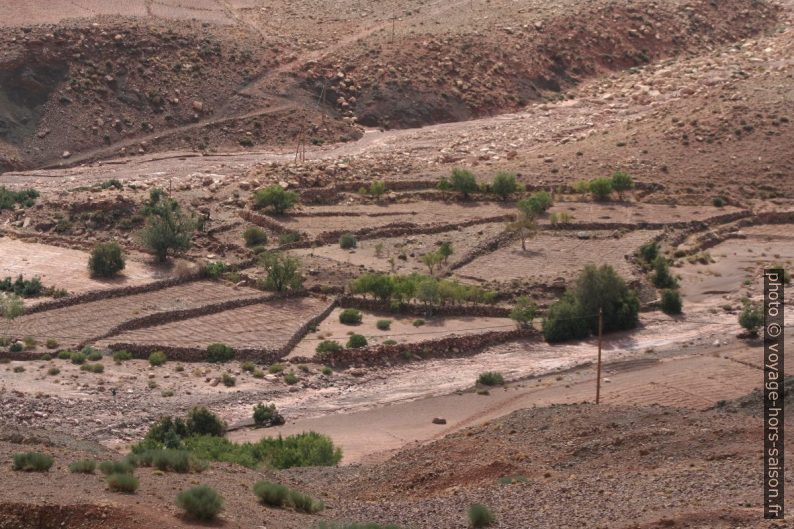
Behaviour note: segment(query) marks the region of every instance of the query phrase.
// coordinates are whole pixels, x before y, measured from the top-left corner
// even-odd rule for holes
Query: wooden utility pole
[[[603,309],[599,307],[598,320],[598,347],[597,370],[596,402],[598,405],[600,401],[601,368],[602,360],[602,343],[603,321]]]

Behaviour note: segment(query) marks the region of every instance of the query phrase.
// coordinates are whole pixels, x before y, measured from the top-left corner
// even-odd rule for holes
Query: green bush
[[[75,352],[66,350],[62,350],[57,353],[57,357],[62,360],[70,360],[73,353]]]
[[[518,205],[519,209],[527,216],[532,217],[540,215],[549,209],[554,204],[551,195],[546,191],[537,191],[527,198],[519,202]]]
[[[349,308],[345,309],[340,313],[339,318],[340,323],[347,325],[357,325],[361,323],[363,315],[360,310]]]
[[[144,203],[143,212],[146,217],[146,223],[140,234],[141,241],[156,257],[158,261],[163,262],[167,260],[169,253],[184,252],[190,248],[193,234],[197,227],[197,222],[195,218],[182,212],[178,203],[167,196],[162,189],[151,189],[149,200]]]
[[[167,357],[165,353],[161,351],[155,351],[150,354],[148,358],[150,365],[154,367],[158,367],[164,365],[167,361]]]
[[[253,247],[266,244],[267,242],[267,237],[266,233],[263,229],[256,226],[250,226],[244,230],[243,235],[244,240],[247,247]]]
[[[9,351],[13,353],[20,352],[24,350],[24,344],[21,342],[17,341],[12,343],[11,343],[9,347]]]
[[[595,178],[589,182],[589,190],[596,200],[606,200],[613,191],[613,187],[612,180],[607,178]]]
[[[458,168],[453,168],[451,175],[450,185],[452,189],[461,193],[466,199],[472,193],[478,191],[478,186],[474,174],[470,171]]]
[[[24,208],[31,207],[39,196],[39,192],[34,189],[29,188],[18,191],[12,191],[3,186],[0,186],[0,212],[5,209],[14,209],[18,205]]]
[[[226,425],[218,416],[211,412],[205,407],[195,407],[188,414],[186,422],[186,426],[191,435],[223,436],[226,431]]]
[[[357,240],[353,234],[349,233],[344,233],[346,234],[341,235],[339,240],[339,244],[342,249],[351,249],[357,247]]]
[[[99,463],[99,469],[104,475],[121,474],[132,474],[134,471],[134,467],[128,460],[118,460],[114,461],[104,461]]]
[[[202,265],[201,270],[203,276],[209,278],[214,279],[218,279],[230,270],[229,265],[222,261],[216,261],[214,262],[207,262]]]
[[[94,362],[101,360],[103,356],[102,352],[89,346],[85,346],[81,351],[82,353],[86,355],[86,360]]]
[[[279,243],[283,245],[292,243],[297,242],[300,238],[300,234],[296,232],[287,231],[279,234]]]
[[[296,384],[299,380],[298,376],[293,372],[289,372],[284,374],[284,380],[287,385],[292,385]]]
[[[384,181],[376,180],[371,182],[368,190],[368,194],[373,195],[371,196],[379,197],[387,192],[387,187]]]
[[[47,372],[48,375],[53,376],[60,374],[60,369],[56,367],[50,367]]]
[[[18,471],[33,472],[44,472],[49,470],[54,462],[54,458],[46,454],[35,452],[28,452],[24,453],[16,453],[13,457],[13,470]]]
[[[491,526],[495,521],[495,517],[489,508],[481,504],[472,504],[468,510],[469,526],[475,529]]]
[[[712,197],[712,202],[713,206],[720,208],[724,207],[726,203],[725,199],[723,197],[719,196],[714,196],[716,197]]]
[[[510,194],[515,193],[518,189],[515,173],[499,172],[494,178],[490,189],[504,201]]]
[[[131,454],[127,459],[136,466],[143,467],[152,467],[164,472],[188,473],[191,472],[203,472],[207,467],[207,463],[198,459],[189,451],[181,449],[149,449],[136,454]]]
[[[223,509],[224,502],[222,497],[212,488],[206,485],[199,485],[183,491],[178,494],[176,500],[177,505],[181,508],[191,517],[199,520],[206,521],[214,520]]]
[[[641,246],[639,250],[639,254],[641,258],[644,262],[652,265],[657,258],[659,254],[659,248],[658,243],[653,241],[649,241]]]
[[[495,372],[485,372],[480,374],[477,380],[478,384],[486,386],[491,386],[504,385],[505,381],[501,373]]]
[[[660,255],[654,261],[654,272],[651,277],[651,281],[657,288],[674,289],[678,286],[677,281],[670,272],[669,262],[665,257]]]
[[[115,242],[110,242],[106,243],[100,243],[95,246],[92,251],[89,258],[88,266],[92,276],[99,277],[110,278],[116,276],[125,266],[125,262],[121,247]]]
[[[392,320],[381,319],[376,322],[376,327],[380,330],[385,331],[390,329],[391,321]]]
[[[255,371],[256,367],[254,363],[250,361],[245,361],[240,364],[241,370],[247,372],[252,373]]]
[[[100,374],[104,372],[104,365],[100,363],[95,363],[91,364],[82,364],[80,370],[96,374]]]
[[[748,300],[744,302],[742,310],[738,317],[738,321],[741,326],[748,331],[750,336],[758,336],[760,327],[763,325],[764,321],[763,307],[761,303],[755,303]]]
[[[253,195],[254,204],[256,208],[260,208],[271,207],[276,215],[283,215],[287,210],[292,208],[298,201],[299,197],[295,192],[285,190],[280,185],[274,185],[269,187],[255,191]]]
[[[362,335],[358,334],[352,334],[349,338],[348,343],[347,341],[346,347],[351,348],[361,348],[366,347],[368,343],[366,338]]]
[[[283,364],[279,363],[276,363],[269,366],[268,371],[271,374],[276,374],[282,372],[287,367]]]
[[[125,361],[132,359],[132,355],[129,351],[123,350],[113,351],[112,357],[115,363],[119,364]]]
[[[264,269],[266,273],[266,277],[260,283],[263,288],[271,291],[282,292],[298,290],[302,288],[302,278],[300,272],[300,262],[296,258],[275,252],[267,252],[260,255],[259,259],[259,263]]]
[[[69,465],[69,469],[71,473],[93,474],[97,466],[96,461],[92,460],[81,460],[73,462]]]
[[[59,345],[58,341],[54,339],[47,339],[46,343],[46,347],[49,349],[57,349]]]
[[[75,352],[71,354],[70,359],[73,364],[78,365],[82,365],[86,360],[86,356],[84,353],[80,352]]]
[[[253,417],[255,425],[259,427],[282,425],[285,421],[284,417],[277,411],[275,404],[265,405],[263,403],[259,403],[253,407]]]
[[[618,171],[612,175],[611,183],[614,190],[617,191],[621,200],[624,198],[624,192],[631,189],[634,187],[634,183],[632,177],[628,174],[624,172]]]
[[[256,495],[263,504],[273,507],[283,507],[287,502],[289,492],[289,488],[283,485],[266,481],[263,480],[255,483],[253,487],[254,494]]]
[[[229,373],[223,373],[221,380],[224,386],[228,387],[232,387],[236,385],[236,377],[235,377]]]
[[[31,279],[25,279],[20,274],[14,281],[9,276],[0,281],[0,292],[11,294],[24,298],[36,297],[46,293],[47,289],[43,285],[39,277],[34,277]]]
[[[317,353],[334,353],[342,350],[342,346],[339,342],[330,340],[324,340],[317,345],[316,350]]]
[[[664,313],[673,315],[682,313],[682,300],[678,290],[668,289],[663,289],[661,297],[661,308]]]
[[[527,328],[531,326],[537,312],[537,307],[527,296],[519,296],[516,300],[513,308],[510,313],[510,318],[514,320],[519,326]]]
[[[323,510],[324,506],[323,502],[317,500],[310,496],[294,490],[290,490],[288,494],[288,500],[295,510],[309,514],[314,514]]]
[[[212,343],[207,348],[207,361],[213,363],[222,363],[230,361],[235,357],[235,350],[226,344],[220,343]]]
[[[413,321],[412,324],[415,327],[425,326],[426,322],[425,320],[420,318]]]
[[[139,486],[139,479],[130,473],[114,473],[107,476],[107,482],[110,490],[116,492],[131,494],[136,492]]]

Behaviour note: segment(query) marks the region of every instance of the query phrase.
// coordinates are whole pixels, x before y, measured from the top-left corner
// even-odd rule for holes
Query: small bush
[[[414,326],[417,327],[424,326],[426,323],[424,319],[417,319],[412,322],[413,327]]]
[[[274,185],[267,188],[255,191],[253,196],[254,204],[257,208],[271,207],[276,215],[281,215],[291,208],[297,203],[299,198],[297,193],[285,190],[280,185]]]
[[[250,373],[253,373],[256,368],[255,364],[250,361],[246,361],[240,364],[240,366],[242,371]]]
[[[491,386],[504,385],[504,379],[501,373],[495,372],[487,372],[480,374],[477,380],[478,384],[486,386]]]
[[[221,380],[224,386],[228,387],[232,387],[235,386],[236,382],[236,378],[232,375],[229,373],[223,373]]]
[[[81,351],[82,353],[86,355],[86,360],[94,362],[101,360],[103,356],[102,352],[89,346],[85,346]]]
[[[325,505],[321,501],[317,500],[310,496],[294,490],[290,490],[288,494],[288,501],[293,506],[296,511],[303,512],[309,514],[314,514],[323,510]]]
[[[351,249],[357,247],[357,240],[354,235],[349,233],[344,233],[346,234],[341,235],[339,240],[339,244],[342,249]]]
[[[451,174],[450,185],[452,189],[461,193],[466,198],[472,193],[477,191],[478,187],[475,176],[472,172],[464,169],[457,168],[453,169]]]
[[[80,369],[84,371],[96,374],[100,374],[104,372],[104,365],[100,363],[94,363],[92,364],[83,364]]]
[[[112,357],[115,363],[119,364],[132,358],[131,352],[124,350],[120,350],[113,352]]]
[[[279,243],[283,245],[292,243],[297,242],[300,238],[300,233],[287,231],[280,234],[279,237]]]
[[[321,372],[322,372],[323,375],[328,376],[332,375],[334,373],[333,372],[332,368],[328,366],[324,366]]]
[[[205,407],[196,407],[191,410],[187,417],[186,426],[189,432],[193,435],[223,436],[226,431],[226,425],[218,416],[211,412]]]
[[[227,362],[233,359],[235,355],[235,350],[226,344],[220,343],[212,343],[207,348],[207,361],[213,363],[222,363]]]
[[[677,290],[669,289],[665,289],[662,291],[661,302],[661,310],[667,314],[680,314],[682,311],[682,302],[680,294]]]
[[[185,511],[190,516],[196,519],[207,521],[215,519],[219,513],[223,511],[223,498],[212,488],[206,485],[199,485],[178,493],[176,500],[177,505]]]
[[[265,374],[264,371],[258,368],[255,368],[252,373],[252,377],[259,379],[264,378]]]
[[[74,462],[69,465],[69,470],[71,473],[94,474],[97,464],[95,460],[80,460]]]
[[[99,469],[104,475],[123,474],[132,474],[134,471],[134,466],[129,461],[123,460],[118,460],[116,461],[104,461],[99,464]]]
[[[371,196],[379,197],[387,192],[387,187],[384,181],[376,180],[371,182],[368,190],[368,194],[373,195]]]
[[[657,288],[672,289],[676,288],[678,284],[676,279],[671,275],[669,268],[669,262],[665,257],[660,255],[654,261],[654,268],[655,270],[651,277],[651,281]]]
[[[58,341],[54,339],[48,339],[46,342],[46,347],[49,349],[57,349],[59,345]]]
[[[268,371],[271,374],[276,374],[281,372],[284,371],[285,367],[286,367],[284,364],[276,363],[269,366]]]
[[[256,226],[250,226],[244,230],[243,235],[244,240],[247,247],[253,247],[266,244],[267,240],[267,236],[265,231],[263,229]]]
[[[316,350],[317,353],[334,353],[342,350],[342,346],[339,342],[331,340],[324,340],[317,345]]]
[[[632,177],[628,174],[624,172],[618,171],[613,174],[611,179],[612,187],[615,191],[617,191],[621,200],[623,199],[625,191],[632,189],[634,187],[634,183]]]
[[[156,351],[151,353],[148,359],[150,365],[154,367],[158,367],[164,365],[167,361],[167,357],[165,353],[161,351]]]
[[[659,247],[657,243],[653,241],[651,241],[642,245],[639,250],[639,254],[641,258],[644,262],[652,265],[659,254]]]
[[[553,203],[551,195],[545,191],[539,191],[534,193],[529,197],[519,202],[518,205],[519,209],[528,216],[532,217],[540,215],[549,209]]]
[[[510,318],[516,322],[518,326],[527,328],[531,326],[537,312],[537,307],[527,296],[520,296],[516,301],[514,306],[510,313]]]
[[[84,353],[80,352],[74,352],[73,354],[72,352],[70,359],[73,364],[78,365],[82,365],[86,360],[86,356]]]
[[[285,423],[283,416],[277,411],[275,404],[266,405],[259,403],[253,407],[253,418],[256,426],[260,427],[280,425]]]
[[[366,338],[362,335],[358,334],[354,334],[350,336],[350,337],[345,347],[352,348],[361,348],[366,347],[368,343]]]
[[[491,185],[491,190],[503,200],[505,200],[510,194],[515,193],[518,189],[518,183],[517,185],[515,174],[504,172],[500,172],[495,176]]]
[[[384,340],[382,344],[385,345],[389,346],[392,345],[396,345],[398,342],[396,340],[390,339],[386,339],[388,340]]]
[[[287,502],[289,492],[289,488],[283,485],[262,480],[254,484],[253,489],[254,493],[263,504],[273,507],[283,507]]]
[[[12,343],[9,347],[9,351],[14,353],[23,351],[24,349],[24,344],[21,342],[17,341]]]
[[[22,366],[16,366],[12,369],[14,373],[18,373],[25,372],[25,368]]]
[[[741,326],[748,331],[749,335],[754,337],[758,336],[760,327],[763,325],[764,321],[763,306],[759,303],[755,303],[750,301],[746,301],[738,317],[738,321]]]
[[[108,278],[116,276],[125,266],[125,261],[123,256],[121,247],[115,242],[97,244],[92,251],[89,260],[88,266],[92,276]]]
[[[128,457],[129,461],[135,465],[141,467],[152,467],[164,472],[175,472],[179,473],[200,472],[206,470],[207,466],[206,462],[198,459],[187,450],[173,449],[150,449],[137,454],[133,454]]]
[[[74,352],[66,350],[62,350],[57,353],[57,357],[62,360],[70,360],[72,355]]]
[[[18,453],[13,455],[13,470],[17,471],[34,472],[45,472],[49,470],[54,462],[54,459],[50,456],[46,454],[35,452],[27,452],[25,453]]]
[[[340,313],[339,318],[340,323],[347,325],[357,325],[361,323],[363,315],[360,310],[349,308],[345,309]]]
[[[489,508],[480,504],[472,504],[468,510],[469,526],[475,529],[491,526],[495,521],[495,517]]]
[[[107,480],[108,486],[111,491],[128,494],[132,494],[136,492],[139,486],[139,479],[130,473],[115,473],[107,476]]]
[[[712,202],[713,206],[720,208],[724,207],[726,203],[725,199],[724,198],[719,196],[716,196],[712,198]]]
[[[53,376],[60,374],[60,369],[56,367],[50,367],[47,372],[48,375]]]
[[[203,276],[209,278],[214,279],[218,279],[222,276],[229,271],[229,266],[225,262],[219,261],[213,262],[207,262],[202,265],[201,270]]]
[[[392,320],[381,319],[383,320],[378,320],[376,323],[376,327],[380,330],[385,331],[390,329],[391,321]]]
[[[296,384],[299,380],[297,376],[294,372],[289,372],[284,374],[284,380],[287,385],[292,385]]]
[[[595,178],[589,182],[589,190],[596,200],[605,200],[609,197],[613,190],[613,185],[611,179],[605,178]]]

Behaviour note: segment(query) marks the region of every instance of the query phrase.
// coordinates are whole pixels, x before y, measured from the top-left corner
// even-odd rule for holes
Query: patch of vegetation
[[[391,325],[391,320],[383,319],[379,320],[377,320],[376,325],[377,329],[384,331],[389,330]]]
[[[129,494],[134,494],[137,490],[139,486],[139,479],[132,474],[128,473],[115,473],[107,476],[107,480],[108,486],[111,491]]]
[[[611,179],[612,189],[618,192],[619,198],[622,202],[624,198],[625,192],[633,188],[634,184],[632,177],[627,173],[620,171],[618,171],[613,174]]]
[[[363,317],[362,312],[356,309],[351,308],[347,308],[342,311],[339,315],[339,319],[340,323],[347,325],[357,325],[361,323]]]
[[[228,387],[232,387],[236,385],[236,377],[235,377],[229,373],[223,373],[221,380],[224,386]]]
[[[312,514],[316,513],[324,509],[324,503],[298,491],[289,488],[283,485],[262,480],[254,484],[253,489],[254,493],[260,500],[264,504],[272,507],[283,508],[281,507],[291,506],[297,511]]]
[[[593,196],[595,200],[602,201],[608,199],[613,190],[612,180],[608,178],[595,178],[590,181],[588,185],[588,190]]]
[[[498,172],[491,183],[491,188],[492,192],[500,197],[503,201],[507,199],[508,196],[516,192],[519,188],[517,183],[515,174],[506,172]]]
[[[97,465],[96,461],[92,460],[80,460],[74,462],[69,465],[69,471],[72,473],[92,474],[95,472]]]
[[[752,337],[757,337],[759,334],[759,330],[764,322],[763,305],[757,302],[753,302],[749,300],[745,300],[743,307],[738,317],[738,322],[748,333]]]
[[[119,460],[115,461],[104,461],[99,464],[99,469],[104,475],[121,474],[132,474],[134,471],[134,466],[129,460]]]
[[[45,290],[40,278],[34,277],[31,279],[26,279],[20,274],[14,281],[10,276],[0,281],[0,292],[6,292],[24,298],[38,297],[44,294]]]
[[[439,247],[437,252],[443,259],[443,263],[447,263],[449,257],[453,255],[454,252],[451,243],[447,241],[443,241]]]
[[[129,351],[125,350],[119,350],[113,352],[112,357],[113,361],[117,364],[121,364],[122,362],[127,361],[132,359],[132,355]]]
[[[80,370],[96,374],[100,374],[104,372],[104,365],[100,363],[95,363],[91,364],[82,364]]]
[[[272,208],[273,212],[278,215],[282,215],[288,210],[292,208],[298,202],[299,198],[298,194],[294,192],[286,190],[278,185],[273,185],[266,188],[255,191],[253,195],[253,200],[255,208],[264,208],[268,207]]]
[[[0,211],[7,209],[14,209],[18,204],[20,207],[27,208],[33,206],[40,193],[34,189],[30,188],[19,191],[10,190],[4,186],[0,186]]]
[[[51,339],[47,339],[45,344],[48,349],[56,349],[59,347],[59,343],[57,340],[50,338]]]
[[[209,262],[202,264],[201,270],[201,274],[205,277],[213,279],[217,279],[221,277],[225,274],[230,271],[230,266],[226,263],[222,261],[217,261],[213,262]]]
[[[300,234],[296,232],[290,231],[285,231],[279,235],[279,243],[283,245],[286,244],[290,244],[296,242],[300,239]]]
[[[291,371],[289,372],[284,374],[284,380],[287,385],[294,385],[298,383],[299,379],[297,375],[293,372]]]
[[[57,357],[62,360],[69,360],[74,352],[72,351],[66,350],[62,350],[57,353]]]
[[[498,372],[485,372],[478,375],[477,383],[480,385],[492,387],[495,386],[504,385],[505,382],[502,374]]]
[[[636,292],[628,287],[623,279],[608,265],[601,266],[587,265],[580,274],[572,288],[566,291],[560,299],[549,307],[543,322],[543,331],[545,339],[550,342],[557,342],[572,339],[581,339],[598,332],[598,310],[603,309],[603,328],[604,332],[630,329],[636,327],[638,320],[639,302]]]
[[[640,246],[639,253],[640,258],[648,265],[652,265],[655,261],[659,254],[659,247],[657,242],[653,241],[650,241]]]
[[[682,310],[682,300],[678,290],[670,289],[663,289],[661,296],[661,310],[667,314],[674,315],[681,314]]]
[[[277,410],[275,404],[266,405],[262,403],[256,404],[253,409],[253,416],[254,422],[257,427],[267,427],[285,424],[285,419]]]
[[[317,529],[402,529],[401,527],[391,524],[384,525],[372,522],[373,523],[333,523],[321,522],[317,527]]]
[[[365,193],[374,197],[378,198],[384,194],[388,191],[387,187],[384,181],[380,180],[376,180],[371,182],[368,189],[366,188],[364,189]]]
[[[80,351],[86,355],[86,360],[95,362],[101,360],[103,356],[101,351],[90,346],[86,346]]]
[[[152,467],[164,472],[188,473],[190,472],[199,473],[204,471],[207,467],[206,462],[197,458],[189,450],[169,449],[149,449],[136,454],[130,454],[127,459],[129,462],[137,467]]]
[[[489,508],[481,504],[472,504],[469,508],[468,512],[469,524],[471,528],[476,529],[490,526],[495,523],[495,516]]]
[[[247,247],[253,247],[266,244],[267,242],[267,235],[265,231],[261,228],[257,226],[250,226],[244,230],[243,235],[244,240]]]
[[[346,234],[341,235],[339,241],[339,246],[343,249],[352,249],[357,247],[357,239],[353,234],[349,233],[344,233]]]
[[[57,376],[59,373],[60,375],[60,369],[56,367],[50,367],[47,372],[48,375],[51,376]]]
[[[712,197],[712,205],[716,207],[721,208],[725,206],[726,202],[726,201],[723,197],[719,196],[714,196],[716,197]]]
[[[351,348],[365,348],[368,344],[367,339],[363,335],[357,334],[352,334],[349,338],[346,347]]]
[[[125,261],[121,247],[118,243],[114,242],[98,243],[93,249],[89,257],[88,266],[91,275],[95,277],[110,278],[115,277],[119,272],[125,268]]]
[[[268,371],[271,374],[276,374],[282,372],[286,367],[284,364],[276,363],[269,366]]]
[[[177,505],[184,510],[187,515],[197,520],[208,521],[214,520],[224,509],[224,502],[222,497],[211,487],[207,485],[199,485],[180,492],[177,496],[176,501]]]
[[[350,289],[353,294],[370,295],[384,302],[389,302],[392,307],[398,308],[405,303],[416,300],[427,306],[490,303],[495,299],[495,293],[488,291],[476,286],[462,284],[454,280],[439,279],[429,276],[418,274],[414,274],[402,276],[373,273],[364,273],[350,283]]]
[[[232,360],[235,355],[235,350],[231,347],[222,343],[212,343],[207,348],[207,361],[213,363],[224,363]]]
[[[537,313],[537,306],[528,296],[520,296],[515,301],[515,303],[510,313],[510,318],[514,320],[519,327],[530,328]]]
[[[523,475],[517,475],[515,476],[506,476],[499,478],[498,483],[501,485],[509,485],[519,483],[526,483],[529,481],[527,477]]]
[[[451,173],[451,176],[449,182],[449,188],[462,194],[464,198],[468,198],[470,194],[476,192],[479,188],[477,184],[475,175],[469,170],[458,168],[454,168]],[[441,184],[439,187],[442,188]]]
[[[424,254],[420,257],[420,261],[427,266],[431,277],[435,268],[438,265],[444,260],[444,256],[438,251],[433,251]]]
[[[13,470],[17,471],[34,472],[45,472],[49,470],[54,462],[54,458],[49,455],[37,452],[27,452],[23,453],[17,453],[13,455]]]
[[[145,225],[140,235],[143,245],[153,253],[158,261],[165,262],[168,258],[169,254],[182,252],[190,249],[193,234],[198,226],[198,223],[194,216],[182,212],[179,203],[167,196],[163,190],[155,188],[151,190],[149,199],[143,204],[143,212],[146,217]]]
[[[303,281],[299,269],[301,264],[296,258],[276,252],[267,252],[260,255],[259,263],[264,269],[266,273],[266,277],[260,281],[260,286],[268,290],[278,292],[296,291],[302,289]]]
[[[342,346],[339,342],[331,340],[324,340],[319,343],[315,349],[317,353],[334,353],[338,352],[342,350]]]
[[[420,319],[415,319],[412,323],[413,326],[416,327],[424,326],[426,322],[424,319],[418,318]]]
[[[669,260],[665,257],[660,255],[654,261],[654,272],[651,276],[652,283],[658,288],[669,289],[673,289],[677,288],[678,284],[677,280],[672,275],[670,272]]]
[[[150,354],[148,358],[150,365],[154,367],[158,367],[164,365],[167,361],[167,357],[165,353],[161,351],[155,351]]]
[[[73,352],[70,357],[71,363],[76,365],[80,365],[84,364],[86,360],[86,356],[84,353],[80,352]]]
[[[546,191],[537,191],[527,198],[519,202],[517,207],[528,216],[537,216],[542,214],[548,210],[553,204],[552,196]]]

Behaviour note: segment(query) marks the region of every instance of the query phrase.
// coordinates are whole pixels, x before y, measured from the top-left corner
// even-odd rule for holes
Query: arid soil
[[[181,0],[53,1],[44,7],[16,1],[0,20],[0,187],[38,190],[34,204],[0,209],[0,278],[39,277],[44,286],[66,292],[24,299],[26,313],[0,326],[0,529],[193,527],[173,501],[187,484],[210,483],[227,501],[219,526],[315,529],[321,521],[394,523],[405,529],[464,529],[471,503],[487,504],[500,528],[780,528],[762,520],[758,397],[763,373],[762,340],[746,336],[736,318],[746,300],[761,300],[763,268],[794,264],[793,3],[789,0],[532,1],[478,0],[342,1]],[[70,474],[68,464],[76,459],[117,459],[162,415],[182,415],[196,405],[207,406],[229,424],[228,439],[239,442],[312,430],[328,435],[344,454],[340,467],[274,470],[213,462],[203,474],[179,475],[139,468],[141,487],[135,496],[111,492],[100,475]],[[546,344],[539,332],[543,314],[588,263],[611,265],[640,296],[639,327],[603,337],[600,405],[594,404],[598,339]],[[365,298],[361,325],[339,322],[352,279],[365,272],[430,274],[493,290],[492,302],[394,308]],[[143,204],[154,188],[163,189],[201,222],[189,249],[166,264],[156,264],[142,242]],[[680,285],[684,314],[672,316],[659,311],[659,292],[637,250],[648,241],[657,241]],[[259,478],[278,481],[324,500],[327,509],[316,516],[262,506],[250,490]],[[273,250],[299,259],[305,291],[278,296],[267,290],[258,253]],[[470,169],[483,186],[505,170],[526,188],[503,199],[481,189],[467,197],[436,185],[456,167]],[[524,243],[507,229],[521,199],[538,190],[548,191],[554,203]],[[126,268],[112,281],[90,276],[86,261],[96,242],[116,240],[126,254]],[[530,296],[540,313],[529,329],[470,348],[465,340],[515,330],[507,315],[518,295]],[[364,335],[369,345],[354,362],[329,362],[315,351],[322,340],[347,341],[352,332]],[[272,184],[296,192],[301,200],[283,216],[254,206],[251,193]],[[634,188],[599,201],[579,183],[617,171],[631,174]],[[57,462],[47,474],[12,471],[12,454],[30,449],[52,454]],[[265,429],[253,428],[252,406],[274,402],[287,424]],[[90,372],[59,353],[87,346],[101,351],[102,372]],[[208,363],[206,349],[211,343],[228,343],[239,355],[230,362]],[[420,258],[448,242],[453,253],[431,271]],[[507,384],[484,390],[474,382],[485,371],[501,372]],[[256,225],[268,238],[259,248],[247,247],[241,234]],[[225,262],[231,270],[214,278],[199,272],[210,262]],[[407,349],[398,356],[379,356],[388,339]],[[154,350],[168,351],[166,364],[155,367],[146,358]],[[134,359],[114,363],[112,350],[132,350]],[[342,249],[338,238],[349,233],[357,239],[355,248]],[[365,192],[376,179],[386,185],[382,197]]]

